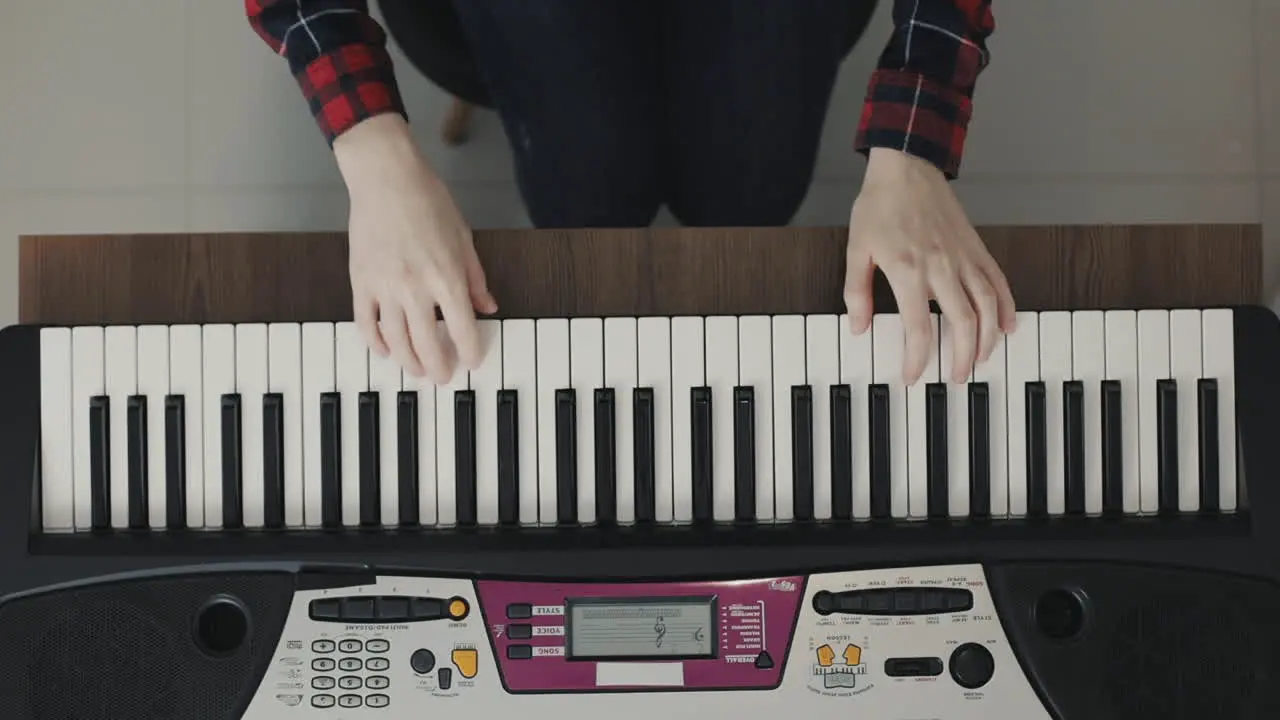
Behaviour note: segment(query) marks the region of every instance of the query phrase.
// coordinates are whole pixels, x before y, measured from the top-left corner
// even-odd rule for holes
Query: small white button
[[[370,689],[377,690],[386,689],[389,685],[389,678],[382,676],[370,676],[365,680],[366,687]]]
[[[360,670],[363,664],[359,658],[342,658],[338,664],[339,670],[346,672],[355,672]]]
[[[362,643],[358,640],[342,640],[339,645],[339,650],[343,653],[347,653],[347,654],[360,652],[362,648]]]
[[[382,639],[373,639],[368,641],[365,647],[369,653],[385,653],[390,649],[390,645],[389,641]]]
[[[312,683],[312,688],[319,690],[326,690],[333,689],[335,685],[335,681],[334,678],[326,676],[314,677]]]
[[[327,672],[332,671],[335,667],[335,661],[331,658],[318,658],[312,661],[312,669],[319,672]]]
[[[370,671],[380,672],[389,669],[390,662],[387,658],[381,657],[375,657],[367,660],[365,664],[366,668]]]
[[[312,647],[312,651],[318,653],[330,653],[334,651],[335,647],[335,643],[331,640],[321,639],[313,642]]]
[[[344,676],[339,679],[338,683],[341,689],[348,690],[352,690],[359,689],[362,684],[361,678],[357,676]]]
[[[335,702],[334,696],[326,694],[314,695],[312,701],[312,706],[319,708],[330,708],[334,706]]]
[[[387,695],[379,694],[366,696],[365,703],[368,707],[375,708],[380,708],[388,706],[389,702],[389,698]]]
[[[339,698],[339,705],[343,708],[356,708],[361,706],[362,702],[362,698],[357,695],[344,695]]]

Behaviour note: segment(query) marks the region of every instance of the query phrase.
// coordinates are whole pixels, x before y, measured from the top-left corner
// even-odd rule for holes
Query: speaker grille
[[[9,720],[169,720],[236,718],[248,703],[275,649],[292,597],[292,575],[267,573],[160,578],[113,583],[21,599],[0,608],[0,719]],[[221,595],[234,597],[249,611],[250,635],[238,649],[222,657],[207,657],[196,644],[194,630],[197,614],[211,598]]]

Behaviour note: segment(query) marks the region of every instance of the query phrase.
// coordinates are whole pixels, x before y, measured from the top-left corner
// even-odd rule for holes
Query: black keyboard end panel
[[[1216,718],[1280,718],[1280,654],[1274,650],[1280,646],[1280,584],[1217,573],[1105,563],[1012,562],[988,567],[986,575],[996,609],[1021,665],[1045,702],[1061,718]]]

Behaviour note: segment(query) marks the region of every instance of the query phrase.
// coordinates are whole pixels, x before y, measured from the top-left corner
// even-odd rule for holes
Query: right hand
[[[405,121],[398,115],[380,115],[365,121],[340,136],[334,144],[334,152],[350,193],[349,255],[354,318],[371,350],[384,357],[392,356],[408,373],[446,384],[458,369],[475,369],[486,355],[475,312],[490,314],[497,311],[474,246],[471,231],[445,185],[418,152]],[[436,321],[437,306],[444,322]]]

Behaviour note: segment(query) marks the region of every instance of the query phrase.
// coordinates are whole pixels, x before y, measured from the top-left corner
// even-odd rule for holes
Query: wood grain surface
[[[845,228],[778,228],[774,229],[671,229],[572,231],[502,230],[477,232],[477,246],[502,317],[543,317],[821,313],[843,312]],[[20,245],[20,322],[24,324],[127,324],[350,320],[351,312],[345,233],[270,234],[59,236],[22,237]],[[978,230],[1011,282],[1019,310],[1190,308],[1259,303],[1261,296],[1261,231],[1253,225],[1098,226],[986,227]],[[893,311],[892,295],[879,277],[877,310]]]

